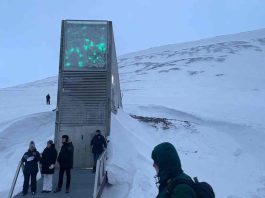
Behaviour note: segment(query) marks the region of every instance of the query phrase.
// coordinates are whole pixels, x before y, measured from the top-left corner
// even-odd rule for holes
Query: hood
[[[180,159],[177,152],[175,148],[171,143],[165,142],[156,146],[153,150],[152,154],[152,158],[154,161],[154,163],[158,165],[159,169],[158,177],[167,177],[171,175],[175,175],[183,173],[181,165]]]

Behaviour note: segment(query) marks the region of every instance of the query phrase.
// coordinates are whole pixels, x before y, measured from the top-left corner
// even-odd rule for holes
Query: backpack
[[[210,184],[209,184],[206,182],[199,182],[197,177],[195,177],[194,180],[195,181],[183,179],[176,179],[171,182],[167,188],[166,193],[166,197],[169,198],[170,198],[171,195],[174,189],[177,185],[184,184],[189,185],[195,191],[197,198],[215,198],[215,195],[213,189]]]

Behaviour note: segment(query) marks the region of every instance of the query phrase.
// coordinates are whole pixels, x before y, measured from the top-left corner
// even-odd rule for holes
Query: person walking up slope
[[[47,94],[46,97],[46,104],[49,105],[50,105],[50,98],[51,98],[49,94]]]
[[[53,176],[55,168],[55,165],[57,157],[57,151],[55,148],[55,146],[52,140],[49,140],[47,143],[47,147],[44,149],[40,162],[42,166],[41,167],[41,174],[43,174],[43,188],[42,193],[48,193],[52,191],[52,186]]]
[[[40,155],[35,146],[35,145],[34,141],[31,141],[29,145],[29,148],[27,152],[25,152],[21,160],[24,164],[24,168],[23,172],[24,176],[23,191],[22,193],[24,197],[28,192],[29,184],[30,179],[31,181],[31,189],[32,195],[35,195],[37,189],[36,184],[36,178],[38,171],[38,163],[40,160]]]
[[[54,192],[56,193],[61,191],[62,186],[63,182],[64,172],[66,172],[67,179],[66,184],[66,193],[68,193],[70,192],[71,174],[71,170],[73,167],[74,149],[72,142],[69,141],[69,136],[67,135],[63,135],[62,138],[62,142],[63,144],[59,153],[58,159],[57,160],[59,164],[60,169],[59,172],[59,176],[58,185],[55,191]]]

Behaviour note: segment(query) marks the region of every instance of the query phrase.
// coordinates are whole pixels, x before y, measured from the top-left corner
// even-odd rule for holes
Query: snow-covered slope
[[[212,184],[218,198],[258,198],[265,197],[265,158],[262,154],[265,149],[263,141],[265,137],[265,66],[265,29],[256,31],[219,37],[193,42],[159,47],[133,53],[119,57],[120,77],[123,94],[124,112],[120,110],[118,115],[113,115],[109,151],[108,167],[111,185],[105,191],[104,196],[117,198],[128,197],[154,197],[157,192],[153,176],[155,175],[150,157],[152,149],[156,144],[165,141],[172,142],[176,147],[181,157],[184,170],[188,173]],[[30,140],[35,140],[39,149],[42,150],[47,140],[52,138],[54,127],[54,115],[51,110],[55,108],[56,101],[57,77],[53,77],[43,80],[0,90],[0,178],[5,178],[5,182],[0,181],[0,197],[5,197],[18,161],[25,150]],[[173,120],[170,129],[164,130],[159,125],[155,128],[131,118],[128,113],[145,116],[164,117]],[[45,96],[48,92],[52,97],[52,106],[45,106]]]
[[[217,120],[223,119],[241,123],[263,123],[265,115],[265,103],[263,102],[265,79],[265,29],[262,30],[227,36],[217,37],[212,39],[177,45],[164,46],[120,57],[119,61],[122,86],[127,110],[129,105],[138,104],[146,105],[151,104],[161,105],[165,106]]]

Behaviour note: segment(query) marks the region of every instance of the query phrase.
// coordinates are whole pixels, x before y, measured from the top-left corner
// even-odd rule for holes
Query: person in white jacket
[[[44,150],[42,154],[40,162],[41,164],[41,173],[43,176],[43,188],[42,193],[48,193],[52,191],[52,186],[53,176],[55,168],[55,164],[57,159],[57,151],[55,148],[55,146],[52,140],[50,140],[47,142],[47,146]]]

